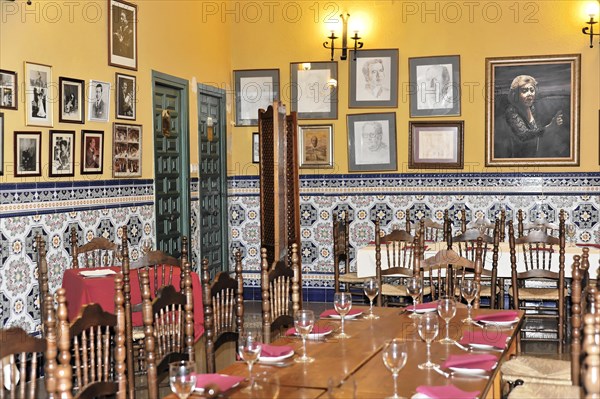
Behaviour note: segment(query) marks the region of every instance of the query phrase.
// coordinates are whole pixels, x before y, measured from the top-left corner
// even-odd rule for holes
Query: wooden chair
[[[559,225],[550,222],[545,218],[538,218],[529,223],[524,223],[524,213],[522,209],[517,210],[517,216],[518,226],[517,230],[518,238],[528,234],[532,231],[542,231],[549,235],[557,237],[559,236]],[[564,210],[560,210],[559,219],[564,219]]]
[[[300,273],[300,262],[298,254],[298,245],[293,243],[291,253],[291,267],[285,266],[285,260],[275,261],[270,269],[267,259],[267,252],[266,248],[261,248],[261,283],[263,338],[265,343],[269,343],[277,337],[284,329],[294,325],[293,316],[295,312],[301,309],[299,277]]]
[[[84,268],[109,267],[120,264],[121,260],[121,255],[119,245],[110,241],[103,237],[96,237],[86,244],[78,246],[77,231],[76,227],[72,227],[71,232],[72,264],[72,269],[78,269],[80,266]]]
[[[243,322],[244,312],[242,266],[241,254],[238,250],[235,255],[235,278],[232,278],[228,272],[219,272],[211,284],[209,269],[208,259],[202,259],[202,280],[206,353],[206,362],[208,374],[216,372],[216,364],[215,353],[225,342],[236,342],[243,331]]]
[[[159,250],[150,250],[141,258],[131,264],[131,269],[135,270],[139,277],[142,270],[148,271],[153,269],[153,284],[151,284],[151,298],[155,298],[160,290],[165,286],[172,285],[173,273],[176,268],[181,274],[181,261]],[[132,312],[141,311],[141,303],[137,304],[132,304]],[[139,278],[140,292],[142,291],[142,282]],[[183,236],[182,241],[185,245],[187,238]],[[184,281],[180,280],[180,288]],[[183,252],[187,246],[183,246]]]
[[[342,283],[346,292],[351,292],[351,287],[356,287],[363,284],[366,279],[357,277],[357,272],[350,272],[349,239],[349,228],[348,213],[346,211],[342,217],[338,217],[337,213],[333,213],[333,246],[334,268],[334,286],[335,292],[339,292],[341,288]],[[360,290],[362,295],[362,286]],[[342,262],[344,265],[342,269]]]
[[[451,224],[450,220],[448,216],[448,211],[445,211],[444,223],[440,223],[436,222],[430,218],[422,218],[419,222],[419,226],[418,228],[421,233],[425,242],[444,242],[448,243],[448,249],[449,245],[448,241],[450,237],[451,228]]]

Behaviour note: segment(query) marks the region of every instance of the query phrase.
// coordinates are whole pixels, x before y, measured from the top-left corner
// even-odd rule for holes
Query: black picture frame
[[[464,121],[432,122],[420,122],[410,121],[409,126],[409,169],[462,169],[464,164]]]
[[[85,84],[83,80],[64,77],[59,77],[59,95],[60,99],[59,108],[59,121],[63,123],[74,123],[83,124],[85,120],[85,103],[84,98],[85,88]]]
[[[443,56],[417,57],[409,58],[409,83],[410,117],[461,116],[460,55]]]
[[[274,102],[279,100],[279,69],[258,69],[254,70],[234,70],[235,100],[236,98],[236,126],[254,126],[258,125],[258,109],[265,109]]]
[[[75,152],[75,131],[57,130],[50,130],[49,135],[50,144],[49,147],[49,177],[67,177],[74,176]]]
[[[115,99],[115,115],[116,119],[132,120],[136,120],[136,96],[137,88],[135,76],[125,74],[116,72],[115,77],[115,84],[116,88]]]
[[[108,19],[108,61],[109,65],[137,71],[138,61],[137,36],[137,24],[138,20],[137,13],[137,5],[121,0],[108,0],[108,8],[109,12]]]
[[[0,69],[0,109],[7,109],[18,110],[18,74],[14,71]]]
[[[398,55],[398,49],[375,49],[373,50],[360,50],[356,52],[356,61],[350,61],[349,86],[349,108],[376,108],[397,107],[398,103],[398,78],[399,74]],[[355,56],[355,51],[351,49],[349,58],[353,60]]]
[[[338,67],[337,62],[302,62],[302,63],[290,63],[291,91],[291,110],[297,112],[298,119],[337,119],[338,115],[338,96],[337,98]]]
[[[104,131],[96,130],[82,130],[81,143],[81,151],[80,172],[82,175],[101,174],[103,173],[104,154]]]
[[[358,114],[347,115],[348,143],[348,149],[349,171],[397,171],[396,117],[394,112],[389,113],[380,113]]]
[[[32,177],[41,176],[41,156],[42,136],[40,131],[14,131],[14,158],[15,162],[14,177]]]

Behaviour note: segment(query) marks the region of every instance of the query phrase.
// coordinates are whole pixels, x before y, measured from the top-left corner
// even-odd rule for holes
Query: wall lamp
[[[587,3],[586,14],[589,15],[589,21],[585,22],[589,26],[582,28],[582,33],[590,36],[590,48],[593,48],[593,40],[594,36],[600,36],[600,33],[594,33],[594,27],[598,22],[594,18],[600,10],[600,5],[597,1]]]
[[[347,53],[348,49],[347,44],[347,31],[348,19],[350,16],[350,14],[341,14],[340,16],[342,20],[343,25],[342,38],[342,47],[335,48],[335,40],[339,38],[336,36],[334,30],[331,31],[331,35],[327,38],[331,40],[331,46],[329,41],[323,42],[323,47],[331,50],[331,61],[335,60],[334,59],[334,54],[335,50],[341,50],[340,60],[347,60]],[[362,38],[358,36],[358,31],[354,31],[354,36],[350,38],[354,41],[354,55],[353,60],[356,61],[356,50],[362,48],[364,43],[359,41]]]

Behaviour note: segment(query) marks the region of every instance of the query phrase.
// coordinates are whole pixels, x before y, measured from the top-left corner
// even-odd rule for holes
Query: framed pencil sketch
[[[104,82],[95,80],[91,80],[89,86],[89,96],[88,100],[89,104],[88,111],[88,121],[103,122],[108,122],[110,109],[110,100],[111,84],[108,82]]]
[[[109,8],[108,25],[109,65],[120,67],[137,71],[137,5],[121,0],[108,0],[108,10]]]
[[[53,112],[52,101],[54,98],[52,75],[52,67],[47,65],[25,62],[25,80],[26,112],[26,125],[31,126],[40,126],[53,127]]]
[[[356,53],[356,62],[350,62],[349,85],[350,94],[349,103],[349,108],[386,107],[397,107],[398,101],[398,49],[383,49],[381,50],[361,50]],[[350,50],[350,59],[355,59],[354,50]]]
[[[0,69],[0,108],[9,109],[18,109],[18,84],[17,73],[13,71],[4,70]]]
[[[580,138],[579,130],[580,108],[580,54],[519,57],[486,58],[486,166],[578,166]]]
[[[347,116],[348,140],[348,147],[349,171],[376,171],[397,170],[396,122],[395,119],[396,113],[374,113],[372,114],[355,114]]]
[[[95,130],[82,130],[81,161],[80,160],[81,168],[81,174],[103,174],[104,144],[104,132]]]
[[[333,168],[333,125],[298,125],[299,137],[299,150],[300,168]]]
[[[116,119],[121,119],[136,120],[136,110],[135,106],[136,102],[136,77],[134,76],[118,73],[116,73],[116,88],[117,92],[115,96],[116,104]]]
[[[258,132],[253,132],[252,135],[252,163],[259,163],[260,161],[260,137]]]
[[[414,169],[463,169],[464,157],[463,153],[464,145],[464,121],[434,122],[411,122],[409,124],[409,168]]]
[[[50,140],[49,153],[50,165],[49,176],[51,177],[74,176],[74,163],[75,141],[75,131],[50,130]]]
[[[4,176],[4,160],[3,156],[4,152],[4,114],[0,112],[0,176]]]
[[[14,131],[14,145],[15,177],[24,177],[41,176],[41,142],[42,144],[41,132],[24,132]]]
[[[129,124],[113,123],[113,177],[141,177],[142,174],[141,169],[142,149],[141,145],[142,141],[142,126]]]
[[[265,109],[275,101],[279,100],[279,69],[266,69],[264,70],[240,70],[234,71],[235,96],[236,100],[236,125],[241,126],[249,126],[258,124],[258,109]]]
[[[84,123],[84,81],[65,77],[59,77],[59,96],[60,100],[59,111],[59,121],[69,123]]]
[[[337,119],[337,62],[314,62],[310,63],[290,63],[291,79],[291,107],[292,111],[296,111],[299,119]]]
[[[446,56],[422,57],[409,58],[409,83],[410,117],[456,116],[461,114],[460,85],[460,55]]]

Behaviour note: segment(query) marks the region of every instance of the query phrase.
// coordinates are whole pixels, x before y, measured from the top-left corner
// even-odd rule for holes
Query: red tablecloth
[[[69,269],[64,272],[62,287],[65,288],[69,320],[75,320],[82,306],[89,303],[99,303],[105,311],[114,313],[114,275],[103,277],[84,278],[78,272],[90,269]],[[194,313],[194,333],[196,342],[201,337],[204,331],[203,320],[203,309],[201,284],[197,273],[191,272],[192,282]],[[141,303],[141,294],[139,284],[138,274],[136,270],[130,271],[131,298],[131,304]],[[132,326],[142,326],[143,324],[141,312],[132,312]],[[178,269],[174,269],[172,283],[179,292],[180,283],[180,273]],[[151,269],[149,274],[151,290],[154,291],[154,273]],[[121,267],[111,267],[114,271],[119,272]]]

